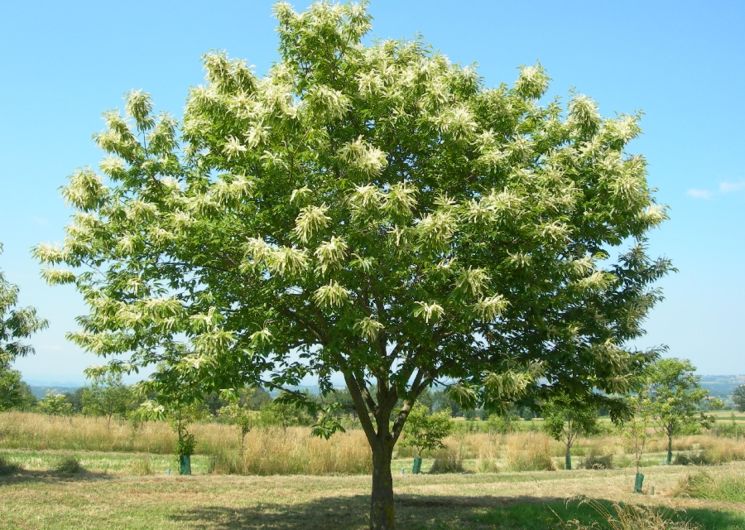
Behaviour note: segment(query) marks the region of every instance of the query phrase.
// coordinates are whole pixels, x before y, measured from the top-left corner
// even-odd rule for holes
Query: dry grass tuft
[[[461,455],[461,450],[447,446],[446,447],[437,451],[434,456],[434,462],[429,472],[433,474],[444,473],[462,473],[465,471],[463,465],[463,459]]]
[[[4,458],[0,457],[0,476],[12,475],[22,471],[22,467],[14,463],[8,461]]]
[[[508,468],[512,471],[529,471],[552,470],[556,469],[552,459],[551,443],[551,439],[543,433],[520,433],[508,438],[505,449]]]
[[[602,522],[595,522],[589,525],[575,519],[564,522],[563,527],[569,530],[585,530],[607,528],[611,530],[693,530],[701,528],[687,521],[672,521],[660,509],[648,506],[625,504],[614,502],[610,504],[593,499],[583,498],[579,502],[580,506],[588,506],[598,514]]]

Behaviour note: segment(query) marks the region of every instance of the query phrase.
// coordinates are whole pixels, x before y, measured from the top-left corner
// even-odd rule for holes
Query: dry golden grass
[[[137,427],[127,422],[113,421],[109,426],[105,418],[79,416],[63,417],[46,415],[37,413],[6,412],[0,414],[0,447],[19,449],[60,449],[140,452],[162,454],[173,454],[176,448],[176,438],[170,426],[165,422],[146,422]],[[239,447],[239,435],[236,428],[226,425],[211,423],[195,424],[191,429],[197,439],[197,453],[212,453],[220,449]]]
[[[191,426],[197,441],[196,454],[214,456],[213,470],[217,472],[261,474],[300,474],[367,473],[369,469],[369,448],[361,430],[338,434],[327,440],[312,437],[308,428],[296,427],[286,429],[256,428],[246,437],[244,454],[239,454],[240,434],[236,427],[214,423],[204,423]],[[136,428],[126,422],[112,421],[110,427],[103,418],[77,416],[69,417],[55,417],[33,413],[6,412],[0,414],[0,448],[20,449],[131,452],[170,455],[175,452],[176,437],[168,424],[163,422],[148,422]],[[458,458],[468,470],[485,472],[550,468],[550,460],[558,463],[563,459],[564,446],[541,432],[518,432],[507,434],[491,434],[483,432],[461,432],[445,439],[448,450],[457,452]],[[674,450],[704,455],[707,463],[721,463],[736,460],[745,460],[745,444],[735,439],[704,435],[678,437],[674,439]],[[588,454],[614,455],[614,463],[622,467],[629,464],[625,438],[618,434],[579,439],[572,452],[579,459]],[[648,442],[646,463],[662,462],[667,440],[657,436]],[[399,446],[394,456],[403,459],[411,458],[411,449]]]
[[[232,473],[264,475],[287,474],[309,474],[313,475],[334,474],[362,474],[369,473],[371,469],[371,458],[368,444],[362,431],[356,430],[339,433],[327,440],[311,436],[308,428],[290,427],[285,429],[279,428],[256,429],[246,436],[245,447],[242,456],[236,451],[219,451],[215,457],[214,471]]]
[[[551,449],[552,441],[549,437],[541,433],[518,433],[507,438],[507,442],[505,446],[505,456],[507,463],[509,469],[513,471],[524,471],[555,470],[556,468],[553,462]]]

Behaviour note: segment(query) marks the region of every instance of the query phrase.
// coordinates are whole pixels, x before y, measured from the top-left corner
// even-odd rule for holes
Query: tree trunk
[[[565,469],[567,470],[571,470],[572,468],[571,451],[571,446],[568,444],[566,444],[565,459]]]
[[[668,440],[667,459],[667,463],[669,466],[672,462],[672,435],[668,435]]]
[[[391,530],[395,528],[395,517],[392,474],[391,470],[392,454],[393,445],[384,442],[373,445],[372,450],[372,457],[373,465],[371,506],[370,517],[370,530]]]

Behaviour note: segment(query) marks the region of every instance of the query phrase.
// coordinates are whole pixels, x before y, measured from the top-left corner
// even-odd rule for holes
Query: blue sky
[[[667,298],[651,314],[642,344],[669,344],[671,355],[690,358],[704,374],[745,373],[745,273],[745,2],[613,2],[374,1],[369,6],[374,18],[372,38],[412,38],[418,34],[457,63],[477,63],[487,86],[516,79],[518,65],[541,62],[553,79],[550,94],[566,96],[572,88],[596,98],[604,115],[642,110],[644,135],[631,146],[649,160],[649,179],[660,201],[670,206],[671,220],[651,236],[651,253],[671,257],[680,271],[661,282]],[[75,327],[74,317],[85,309],[73,288],[46,286],[29,251],[35,243],[61,240],[69,212],[58,192],[74,168],[97,164],[101,157],[90,136],[102,128],[102,111],[121,107],[124,93],[133,88],[151,92],[158,110],[180,115],[188,88],[203,82],[200,56],[208,50],[226,50],[231,56],[244,58],[261,73],[277,58],[275,25],[269,1],[162,2],[70,2],[2,2],[0,11],[0,239],[5,247],[0,264],[9,279],[20,286],[22,303],[35,305],[51,323],[49,330],[34,337],[37,355],[15,362],[26,379],[38,383],[81,382],[83,368],[99,360],[65,341],[64,333]],[[300,10],[307,2],[292,3]]]

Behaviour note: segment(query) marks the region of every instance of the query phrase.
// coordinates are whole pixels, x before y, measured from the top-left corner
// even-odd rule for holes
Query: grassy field
[[[121,471],[105,473],[91,472],[69,476],[40,468],[0,476],[0,524],[3,528],[34,529],[38,528],[61,529],[115,528],[152,529],[201,528],[218,529],[241,528],[286,529],[365,528],[370,476],[286,476],[256,477],[207,475],[187,477],[165,476],[134,477]],[[648,506],[640,515],[646,522],[657,516],[687,524],[681,527],[732,530],[745,528],[745,499],[716,496],[712,500],[681,491],[695,471],[679,466],[661,466],[645,469],[647,495],[631,494],[633,475],[629,470],[397,476],[395,483],[400,528],[491,528],[520,529],[579,528],[572,521],[585,525],[602,519],[594,506],[577,500],[576,496],[590,496],[612,511],[611,501]],[[745,463],[732,463],[707,470],[714,483],[740,481],[745,471]],[[678,528],[667,523],[661,528]]]
[[[135,428],[130,424],[83,417],[57,418],[31,413],[0,413],[0,528],[37,529],[160,528],[241,528],[286,529],[365,528],[369,488],[369,452],[362,432],[353,429],[328,441],[310,436],[308,428],[256,429],[247,436],[245,454],[239,455],[239,439],[236,428],[217,424],[195,425],[198,452],[192,458],[193,477],[178,477],[173,433],[166,423],[151,423]],[[634,473],[625,439],[616,433],[580,440],[575,450],[575,469],[591,454],[613,455],[613,469],[562,471],[563,447],[540,432],[520,432],[504,435],[479,432],[460,432],[446,439],[447,448],[437,455],[441,462],[456,459],[460,473],[427,474],[436,460],[425,458],[422,475],[411,475],[411,451],[400,447],[393,465],[400,528],[441,528],[568,529],[603,528],[635,530],[745,529],[745,442],[736,438],[707,435],[680,436],[673,446],[679,454],[706,455],[709,466],[663,466],[665,440],[651,439],[644,459],[645,495],[631,493]],[[72,457],[83,467],[81,472],[63,472],[61,466]],[[608,526],[610,517],[626,523]]]

